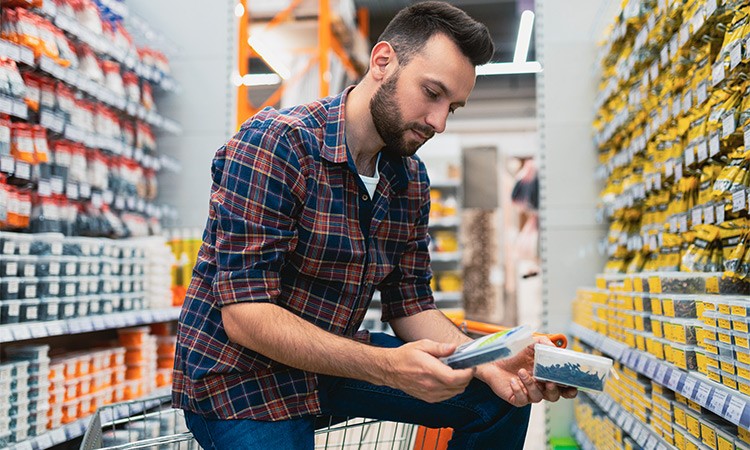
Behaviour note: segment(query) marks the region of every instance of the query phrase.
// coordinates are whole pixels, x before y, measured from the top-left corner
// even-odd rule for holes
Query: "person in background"
[[[533,346],[507,360],[457,371],[439,361],[469,339],[436,308],[430,286],[431,272],[428,248],[429,182],[423,162],[414,154],[423,143],[445,129],[447,117],[465,104],[475,84],[475,67],[488,62],[494,51],[488,29],[448,3],[431,1],[405,7],[390,23],[371,52],[369,70],[361,81],[338,95],[280,111],[268,108],[245,121],[237,134],[218,150],[211,167],[212,183],[209,214],[199,255],[179,320],[173,387],[173,405],[184,410],[187,425],[204,449],[313,449],[316,416],[353,416],[454,428],[451,449],[522,449],[531,403],[575,396],[576,390],[533,380]],[[382,295],[382,320],[389,323],[396,336],[358,331],[376,288]],[[545,337],[537,341],[552,345]]]

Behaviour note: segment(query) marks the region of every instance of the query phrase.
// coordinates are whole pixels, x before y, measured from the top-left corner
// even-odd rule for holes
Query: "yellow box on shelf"
[[[683,406],[678,404],[673,404],[674,418],[674,423],[680,426],[684,429],[687,429],[687,408]]]
[[[685,413],[686,417],[687,429],[690,434],[699,440],[701,437],[701,426],[700,428],[701,420],[701,415],[693,411],[689,410]]]
[[[726,386],[734,390],[737,390],[738,388],[736,375],[733,375],[727,372],[722,371],[722,383]]]
[[[750,330],[750,318],[743,316],[731,315],[731,321],[732,329],[739,332],[748,333]]]

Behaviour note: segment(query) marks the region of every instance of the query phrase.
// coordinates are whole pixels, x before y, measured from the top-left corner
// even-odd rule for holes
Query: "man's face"
[[[418,53],[405,66],[401,66],[387,78],[382,83],[370,101],[370,109],[375,127],[388,150],[396,153],[400,156],[412,156],[428,140],[436,133],[444,132],[447,116],[457,108],[464,105],[474,85],[475,79],[475,68],[452,41],[441,33],[432,37]]]

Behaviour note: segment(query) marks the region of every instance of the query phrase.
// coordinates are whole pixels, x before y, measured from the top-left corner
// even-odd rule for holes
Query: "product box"
[[[455,369],[460,369],[472,367],[500,359],[511,357],[533,343],[533,330],[528,326],[521,326],[491,334],[459,346],[453,354],[447,357],[440,359],[446,364]]]
[[[539,380],[550,381],[560,384],[595,391],[603,391],[605,383],[612,368],[613,361],[609,358],[538,344],[535,347],[534,377]]]

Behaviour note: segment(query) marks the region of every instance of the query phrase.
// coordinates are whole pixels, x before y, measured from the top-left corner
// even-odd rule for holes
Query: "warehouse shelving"
[[[45,322],[30,322],[0,326],[0,343],[15,342],[24,340],[83,333],[141,325],[171,321],[177,320],[180,311],[178,307],[134,311],[64,320],[60,320]]]
[[[667,443],[648,426],[640,421],[637,417],[627,411],[614,401],[611,397],[604,393],[594,394],[595,393],[582,392],[580,395],[586,396],[599,406],[602,411],[606,413],[608,417],[624,431],[631,436],[636,443],[643,448],[649,450],[673,450],[675,447]]]
[[[732,390],[701,375],[693,372],[687,372],[669,363],[661,361],[646,353],[631,348],[577,324],[572,324],[571,329],[571,334],[590,346],[597,349],[619,361],[623,364],[675,392],[679,393],[692,400],[730,422],[746,429],[750,429],[750,397],[744,395],[735,390]]]

